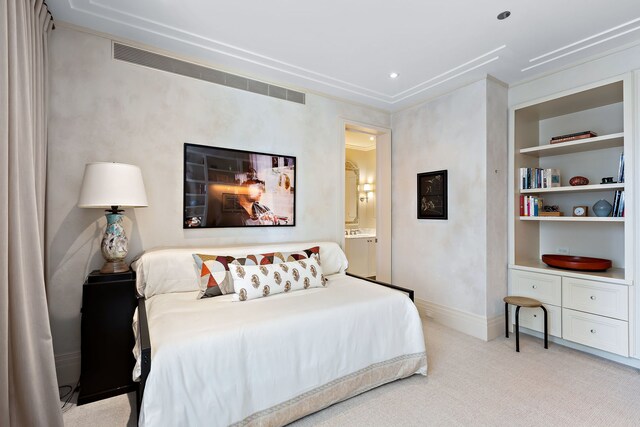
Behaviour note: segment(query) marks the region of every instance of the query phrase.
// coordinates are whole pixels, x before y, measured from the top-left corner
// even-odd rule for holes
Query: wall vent
[[[113,55],[115,59],[185,76],[255,93],[301,104],[305,104],[305,93],[299,92],[232,74],[155,53],[114,42],[113,47]]]

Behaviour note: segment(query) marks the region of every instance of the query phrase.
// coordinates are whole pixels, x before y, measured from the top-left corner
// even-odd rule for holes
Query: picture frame
[[[274,227],[295,226],[296,196],[296,156],[291,156],[185,143],[184,147],[183,204],[183,228]]]
[[[417,174],[417,219],[429,219],[448,220],[448,182],[447,169],[438,171],[421,173]]]

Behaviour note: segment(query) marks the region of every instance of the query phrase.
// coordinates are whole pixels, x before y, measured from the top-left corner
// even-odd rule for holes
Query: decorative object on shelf
[[[584,271],[606,271],[607,269],[611,268],[612,264],[611,260],[599,258],[577,256],[550,254],[542,254],[542,261],[549,266],[564,269]]]
[[[129,266],[123,261],[128,252],[128,241],[122,223],[123,217],[121,207],[148,207],[146,194],[141,172],[137,166],[127,164],[99,162],[86,165],[78,203],[78,207],[85,208],[107,208],[106,214],[107,224],[101,245],[102,254],[106,261],[100,271],[102,273],[119,273],[129,271]]]
[[[571,141],[589,138],[598,136],[596,132],[590,131],[584,131],[580,132],[552,137],[549,144],[554,144],[558,143]]]
[[[588,185],[589,183],[589,179],[585,177],[581,176],[574,176],[569,180],[569,184],[572,186],[577,186]]]
[[[595,215],[599,217],[607,217],[611,214],[612,210],[612,205],[606,200],[602,199],[600,200],[594,204],[592,208]]]
[[[613,177],[603,177],[601,181],[601,184],[610,184],[615,183],[617,182],[613,180]]]
[[[588,206],[574,206],[572,212],[573,212],[573,216],[580,217],[586,217],[588,214]]]
[[[433,172],[421,173],[417,175],[417,219],[447,219],[448,210],[447,201],[447,170],[442,170]]]
[[[557,205],[544,205],[543,208],[542,212],[539,213],[539,216],[554,217],[564,216],[564,213],[560,212],[559,210],[559,206]]]
[[[184,143],[184,154],[183,228],[213,228],[269,226],[295,226],[296,174],[296,157]],[[190,204],[193,199],[197,199],[199,203],[194,206]]]

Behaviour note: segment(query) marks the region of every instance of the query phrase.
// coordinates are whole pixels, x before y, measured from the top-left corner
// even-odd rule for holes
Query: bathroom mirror
[[[358,197],[359,175],[359,170],[356,164],[348,160],[345,165],[345,225],[358,225]]]

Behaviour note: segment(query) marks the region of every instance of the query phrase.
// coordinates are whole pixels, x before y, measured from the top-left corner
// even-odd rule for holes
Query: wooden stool
[[[548,350],[548,332],[547,311],[540,301],[532,298],[517,296],[508,296],[502,299],[505,303],[505,314],[506,338],[509,338],[509,316],[508,305],[510,304],[516,306],[516,313],[515,318],[516,322],[515,326],[516,340],[516,351],[519,352],[519,311],[521,307],[532,308],[541,307],[544,313],[544,348]]]

